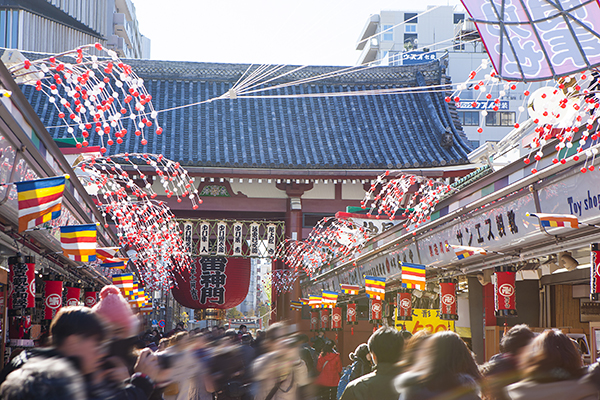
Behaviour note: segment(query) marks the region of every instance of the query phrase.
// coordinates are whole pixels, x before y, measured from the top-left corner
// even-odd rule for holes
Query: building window
[[[13,48],[18,48],[18,27],[19,11],[15,10],[0,10],[0,47]]]
[[[405,22],[409,22],[414,24],[418,23],[417,13],[404,13],[404,20]]]
[[[479,112],[475,111],[458,111],[459,120],[460,120],[462,126],[478,126],[479,124]]]
[[[405,33],[416,33],[417,31],[417,25],[415,24],[406,24],[405,27]]]
[[[464,51],[465,49],[465,44],[463,43],[455,43],[453,47],[454,50],[457,51]]]
[[[488,112],[486,119],[486,126],[511,126],[515,124],[516,118],[515,112]]]
[[[405,32],[404,37],[404,46],[405,50],[410,50],[417,49],[418,46],[417,41],[417,34],[406,34]]]
[[[480,145],[480,141],[478,140],[468,140],[468,143],[472,150],[473,149],[477,149]]]
[[[464,14],[462,13],[456,13],[454,14],[453,23],[456,24],[464,22],[465,18]]]
[[[394,40],[393,35],[393,25],[383,25],[383,41],[392,41]]]

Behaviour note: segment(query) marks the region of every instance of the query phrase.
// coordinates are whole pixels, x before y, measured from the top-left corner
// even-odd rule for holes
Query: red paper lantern
[[[45,281],[44,312],[44,319],[51,319],[55,316],[57,311],[61,308],[62,304],[62,295],[63,281]]]
[[[227,257],[200,257],[187,268],[174,276],[177,286],[172,289],[173,296],[183,306],[196,309],[228,309],[238,306],[246,297],[249,289],[251,261],[249,258]]]
[[[9,267],[9,277],[8,300],[7,305],[9,309],[16,309],[31,308],[35,307],[35,269],[34,258],[29,256],[9,257],[8,261]]]
[[[322,331],[326,331],[330,330],[329,323],[329,308],[325,308],[320,310],[320,328]]]
[[[458,320],[457,309],[457,304],[456,291],[457,279],[446,278],[440,280],[440,319],[445,320]]]
[[[335,307],[332,309],[331,322],[331,329],[335,331],[338,331],[342,329],[342,309],[339,307]]]
[[[317,331],[318,329],[319,315],[318,311],[311,311],[310,327],[310,331]]]
[[[383,319],[383,307],[382,300],[373,298],[371,298],[369,302],[370,315],[369,322],[372,323],[381,323]]]
[[[347,318],[347,324],[350,325],[354,325],[358,323],[357,318],[356,303],[349,303],[347,306],[347,310],[346,314]]]
[[[498,317],[517,317],[516,302],[516,288],[515,284],[516,280],[516,268],[512,266],[507,267],[496,267],[495,270],[496,279],[495,286],[495,315]]]
[[[407,289],[401,289],[397,295],[397,308],[396,306],[397,314],[397,320],[408,321],[412,321],[412,293]]]
[[[84,292],[84,305],[87,307],[93,307],[97,302],[97,292],[93,290],[89,289]]]
[[[591,283],[590,292],[590,299],[593,301],[600,301],[600,243],[592,243],[591,248],[591,269],[590,267],[591,276],[590,285]]]
[[[80,288],[72,287],[66,287],[66,300],[64,304],[66,306],[78,306],[79,304],[80,297],[81,293],[81,289]]]

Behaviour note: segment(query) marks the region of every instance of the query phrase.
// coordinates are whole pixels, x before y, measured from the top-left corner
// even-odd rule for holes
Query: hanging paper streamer
[[[310,326],[310,331],[317,331],[319,330],[319,326],[320,316],[318,311],[311,311]]]
[[[84,292],[84,305],[87,307],[93,307],[97,302],[97,291],[90,289],[89,289]]]
[[[591,248],[591,266],[590,270],[591,274],[591,279],[590,281],[591,285],[590,292],[590,299],[593,301],[600,301],[600,243],[592,243]]]
[[[263,282],[269,281],[271,286],[275,291],[277,295],[284,293],[291,292],[298,277],[298,272],[292,270],[286,269],[280,270],[273,270],[270,272],[266,273],[264,279],[263,277]]]
[[[9,271],[9,277],[8,300],[7,304],[8,308],[13,310],[27,308],[31,308],[35,307],[35,269],[34,258],[29,256],[8,257]]]
[[[330,323],[329,321],[330,317],[329,313],[331,311],[327,308],[324,308],[320,310],[320,329],[323,331],[329,331],[330,329]]]
[[[334,307],[331,311],[331,329],[335,331],[338,331],[342,329],[342,309],[339,307]]]
[[[397,308],[396,306],[397,313],[397,320],[408,321],[412,321],[412,295],[411,290],[407,289],[402,289],[397,294]]]
[[[65,294],[66,301],[64,303],[65,306],[78,306],[81,294],[81,289],[76,287],[66,287]]]
[[[496,278],[494,288],[495,286],[495,315],[498,317],[517,317],[516,302],[516,267],[512,266],[504,266],[502,267],[496,267],[495,272]]]
[[[456,287],[457,283],[456,279],[445,278],[440,280],[440,319],[445,320],[458,320],[457,309]]]
[[[63,281],[45,281],[44,310],[44,319],[48,320],[53,318],[62,305],[62,297]]]

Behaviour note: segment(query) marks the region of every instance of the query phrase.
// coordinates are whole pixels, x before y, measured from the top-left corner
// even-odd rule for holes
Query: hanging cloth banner
[[[317,311],[311,311],[310,327],[310,331],[318,331],[319,316],[319,312]]]
[[[356,303],[350,303],[347,305],[347,309],[346,316],[347,324],[352,325],[358,324],[357,319]]]
[[[185,253],[189,256],[192,254],[193,238],[193,224],[190,222],[184,222],[183,225],[183,235],[184,249]]]
[[[267,236],[267,254],[270,258],[275,256],[276,246],[276,225],[274,224],[269,224],[266,226]]]
[[[590,285],[591,283],[590,297],[591,301],[600,301],[600,243],[592,243],[591,248],[591,269],[590,267],[591,276]]]
[[[504,266],[502,267],[495,267],[495,273],[496,277],[495,284],[495,315],[498,317],[517,317],[516,302],[516,288],[515,284],[516,280],[516,267],[512,266]]]
[[[397,314],[397,320],[406,321],[412,321],[412,295],[411,291],[407,290],[402,290],[397,293],[397,308],[396,306]]]
[[[66,299],[65,306],[78,306],[80,301],[81,289],[76,287],[67,287],[66,290]]]
[[[256,223],[252,223],[254,224],[250,224],[250,256],[259,256],[259,244],[260,240],[259,235],[259,231],[260,225]]]
[[[87,307],[93,307],[97,302],[97,292],[93,290],[89,289],[84,292],[84,305]]]
[[[218,224],[217,222],[217,231],[216,254],[219,255],[226,255],[227,251],[226,241],[227,237],[227,223],[223,222],[219,222]]]
[[[369,310],[370,308],[369,321],[371,323],[380,323],[383,319],[383,307],[382,300],[375,298],[371,298],[369,301]]]
[[[241,223],[234,223],[233,226],[233,246],[232,255],[235,256],[241,256],[242,254],[242,245],[243,224]]]
[[[57,311],[61,308],[62,304],[62,295],[63,281],[45,281],[44,310],[44,319],[51,319],[55,316]]]
[[[204,222],[200,224],[200,236],[198,253],[201,255],[209,255],[210,253],[209,245],[210,233],[210,224],[206,222]]]
[[[445,320],[458,320],[457,309],[456,294],[456,290],[457,280],[455,279],[446,278],[440,280],[440,319]]]
[[[339,307],[335,307],[332,309],[331,322],[331,329],[335,331],[338,331],[342,329],[342,309]]]
[[[329,331],[330,329],[329,314],[329,310],[328,308],[324,308],[320,310],[320,329],[323,331]]]
[[[9,267],[9,276],[8,301],[7,303],[8,309],[16,309],[31,308],[35,307],[35,269],[34,258],[29,256],[22,256],[24,262],[19,262],[19,257],[9,257],[8,261]]]

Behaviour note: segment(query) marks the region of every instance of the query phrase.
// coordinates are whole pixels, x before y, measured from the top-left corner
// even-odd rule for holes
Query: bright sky
[[[422,2],[410,0],[169,0],[134,0],[141,33],[151,39],[151,59],[209,62],[314,65],[354,65],[360,54],[355,48],[359,36],[369,16],[384,10],[425,11],[428,5],[460,5],[460,0],[426,0]]]

